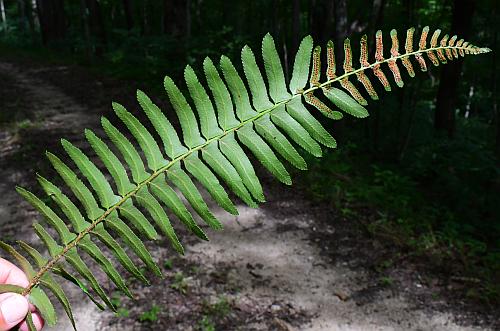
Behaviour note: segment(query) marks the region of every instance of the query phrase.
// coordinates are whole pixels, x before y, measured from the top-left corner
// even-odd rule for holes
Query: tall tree
[[[373,0],[372,11],[370,26],[369,31],[370,29],[370,40],[373,40],[372,35],[373,37],[375,29],[380,28],[383,18],[383,14],[385,6],[386,0]]]
[[[27,28],[27,20],[26,15],[25,4],[24,0],[17,0],[17,3],[19,18],[21,22],[21,24],[20,25],[22,30],[25,31]]]
[[[334,6],[335,30],[335,45],[337,50],[336,54],[337,56],[337,63],[343,63],[340,61],[343,57],[343,43],[348,34],[348,23],[347,0],[333,0]]]
[[[33,13],[32,4],[31,0],[17,0],[19,17],[21,22],[21,29],[23,30],[27,30],[29,29],[32,33],[34,32],[34,28]]]
[[[186,38],[190,38],[191,36],[192,21],[191,16],[191,0],[186,0],[185,3],[186,1],[185,7],[186,5]]]
[[[311,33],[315,40],[320,44],[325,44],[327,40],[331,37],[331,32],[333,29],[333,16],[334,2],[332,1],[310,0],[309,17],[309,24],[311,29]]]
[[[459,78],[462,70],[463,59],[459,58],[448,65],[442,67],[436,105],[434,127],[439,132],[445,132],[450,138],[454,136],[455,132],[455,114],[456,96]],[[473,16],[475,9],[475,0],[455,0],[453,7],[451,33],[459,36],[467,40],[469,36]]]
[[[131,4],[130,0],[123,0],[123,7],[126,25],[128,30],[131,30],[134,26],[134,22],[133,17]]]
[[[7,28],[7,23],[5,9],[4,0],[0,0],[0,13],[2,21],[2,26],[5,33]]]
[[[36,0],[37,13],[39,19],[43,45],[48,45],[63,40],[66,34],[66,18],[65,13],[64,0]]]
[[[150,25],[149,20],[150,22],[149,13],[149,1],[147,0],[143,0],[142,3],[142,11],[141,30],[141,34],[144,35],[149,35],[150,33]]]
[[[24,11],[26,19],[28,23],[29,28],[32,34],[35,32],[35,23],[33,13],[33,4],[34,4],[32,0],[19,0],[22,1],[24,4]]]
[[[191,1],[177,0],[163,0],[163,29],[164,33],[175,37],[179,37],[184,36],[189,37],[191,30],[191,20],[190,9]]]
[[[100,57],[107,48],[107,36],[105,27],[104,22],[102,17],[102,13],[100,4],[98,0],[85,0],[86,5],[89,15],[89,20],[88,20],[91,32],[94,37],[95,41],[95,54]]]
[[[300,26],[301,23],[300,20],[301,13],[300,8],[300,0],[293,0],[292,9],[292,45],[291,54],[295,54],[298,49],[301,35]]]
[[[81,25],[83,29],[83,33],[85,44],[85,52],[86,58],[89,62],[91,60],[92,50],[90,31],[89,20],[88,21],[87,9],[86,5],[85,0],[80,0],[80,11]]]
[[[497,158],[497,164],[500,164],[500,110],[498,106],[498,102],[499,98],[497,92],[498,85],[497,78],[497,62],[498,38],[498,28],[494,29],[492,46],[493,52],[492,56],[491,77],[491,91],[493,98],[493,110],[495,115],[496,123],[496,139],[495,150]],[[493,21],[496,21],[498,12],[498,2],[495,2],[492,15]]]
[[[282,13],[281,6],[280,7],[281,1],[279,0],[273,0],[272,3],[272,33],[274,37],[274,38],[280,40],[282,27],[281,21],[282,15],[279,15]]]

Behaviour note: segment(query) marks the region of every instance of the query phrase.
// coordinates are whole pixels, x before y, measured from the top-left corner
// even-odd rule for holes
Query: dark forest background
[[[297,177],[301,187],[313,199],[330,202],[348,216],[364,212],[376,213],[375,221],[364,225],[370,233],[382,233],[396,245],[437,262],[454,258],[461,266],[464,275],[481,281],[480,291],[469,294],[490,301],[499,297],[498,276],[500,272],[500,113],[498,107],[498,60],[499,1],[495,0],[288,0],[232,0],[78,0],[0,0],[0,56],[27,56],[38,61],[78,64],[98,73],[133,82],[137,87],[150,89],[162,96],[162,79],[166,73],[179,79],[187,62],[198,69],[205,55],[216,59],[223,53],[236,60],[245,43],[258,50],[263,35],[269,31],[274,36],[287,70],[302,37],[310,33],[320,45],[332,38],[337,45],[349,36],[355,46],[363,33],[372,38],[377,28],[387,33],[395,27],[401,34],[413,25],[419,33],[424,25],[466,38],[476,45],[492,48],[493,52],[482,56],[470,57],[418,74],[415,80],[406,76],[403,90],[393,86],[393,92],[367,106],[371,116],[366,120],[347,119],[335,126],[324,121],[334,132],[340,148],[326,153],[326,159],[310,160],[311,169]],[[9,120],[0,111],[0,122]]]

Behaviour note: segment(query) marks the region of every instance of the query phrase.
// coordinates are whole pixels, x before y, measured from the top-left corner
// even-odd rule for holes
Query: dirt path
[[[1,111],[10,123],[3,125],[0,131],[0,173],[2,179],[0,183],[0,194],[2,201],[0,208],[0,224],[4,233],[8,233],[15,228],[15,234],[31,236],[31,224],[26,218],[26,212],[18,208],[20,200],[14,190],[15,185],[24,185],[33,181],[33,174],[41,169],[46,168],[43,151],[58,143],[59,138],[65,135],[74,136],[81,136],[82,128],[95,125],[98,116],[88,116],[86,108],[79,105],[70,97],[66,95],[58,88],[41,80],[34,78],[34,74],[43,74],[43,70],[34,70],[26,74],[17,67],[9,63],[0,62],[0,77],[4,82],[2,86]],[[21,114],[18,119],[15,111],[20,109]],[[46,141],[50,145],[43,146]]]
[[[166,273],[165,280],[155,279],[151,287],[145,288],[134,282],[130,287],[136,295],[136,302],[117,296],[113,297],[120,308],[120,318],[108,312],[100,313],[76,290],[71,289],[71,297],[79,327],[83,330],[210,330],[211,325],[216,330],[472,330],[494,330],[495,318],[460,310],[460,303],[432,297],[433,286],[420,277],[419,271],[393,266],[390,280],[382,280],[371,270],[373,254],[381,247],[363,237],[353,224],[339,216],[328,205],[316,205],[306,200],[296,188],[286,188],[262,173],[268,203],[257,210],[238,205],[239,217],[233,217],[213,206],[216,214],[225,224],[224,232],[209,231],[210,243],[200,242],[180,231],[187,250],[185,257],[175,257],[165,242],[149,246]],[[65,137],[77,142],[82,142],[82,132],[85,127],[96,128],[100,114],[105,111],[100,105],[109,104],[109,98],[92,107],[50,81],[72,76],[71,68],[31,68],[23,70],[12,64],[0,62],[1,93],[0,108],[4,111],[21,108],[26,110],[19,119],[15,118],[9,126],[0,129],[0,237],[4,240],[15,238],[35,242],[30,226],[38,216],[21,201],[14,191],[15,184],[34,188],[34,172],[50,173],[47,163],[42,157],[44,149],[59,151],[58,138]],[[68,322],[63,318],[55,330],[71,330]],[[100,82],[91,88],[97,90],[103,87]],[[85,94],[94,95],[94,90],[85,90]]]

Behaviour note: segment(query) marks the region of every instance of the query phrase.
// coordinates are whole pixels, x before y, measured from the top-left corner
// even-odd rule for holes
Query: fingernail
[[[27,303],[25,298],[19,295],[12,295],[0,303],[0,309],[2,313],[4,319],[6,323],[13,324],[22,320],[25,316],[27,311],[26,306],[27,308]]]

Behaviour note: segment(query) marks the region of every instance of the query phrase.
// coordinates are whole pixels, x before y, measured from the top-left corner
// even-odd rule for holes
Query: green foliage
[[[423,256],[433,270],[444,268],[450,273],[482,280],[474,285],[478,298],[487,302],[498,302],[500,292],[497,280],[500,275],[498,228],[496,220],[500,217],[500,209],[493,207],[498,199],[487,183],[489,178],[496,177],[495,158],[487,157],[486,147],[476,141],[477,135],[472,129],[455,143],[447,139],[439,140],[433,144],[423,144],[411,150],[405,160],[397,164],[371,160],[365,145],[346,144],[334,153],[328,153],[322,162],[311,160],[311,171],[304,175],[300,181],[306,192],[315,199],[332,202],[344,217],[361,222],[368,232],[393,246],[409,249],[411,255]],[[372,221],[365,220],[365,214],[376,216]],[[387,267],[385,263],[380,266],[380,271]],[[430,155],[423,155],[423,149]],[[453,161],[447,158],[453,155]]]
[[[155,305],[153,305],[150,310],[144,312],[139,315],[138,320],[142,323],[153,323],[157,321],[158,319],[158,315],[161,311],[161,309],[159,306]]]
[[[173,261],[170,259],[168,259],[164,261],[164,267],[169,270],[173,269]]]
[[[216,329],[216,321],[219,321],[223,319],[228,315],[229,315],[232,309],[231,304],[227,297],[221,295],[214,303],[210,303],[206,300],[203,301],[203,317],[198,323],[199,329],[202,331],[208,331]]]
[[[122,307],[117,309],[116,316],[119,317],[126,318],[130,316],[130,311],[127,309]]]
[[[52,153],[46,155],[67,187],[61,189],[40,176],[39,181],[44,191],[54,201],[48,204],[24,188],[18,188],[18,192],[41,213],[48,225],[35,224],[35,232],[48,249],[50,256],[36,273],[28,262],[23,261],[31,282],[23,293],[36,296],[33,301],[46,301],[40,286],[42,279],[69,263],[80,276],[67,275],[71,279],[83,279],[104,304],[115,311],[115,306],[82,258],[84,252],[94,260],[119,290],[131,296],[123,279],[92,239],[98,240],[111,249],[119,262],[137,279],[145,282],[145,276],[130,260],[121,245],[115,241],[110,232],[117,235],[153,273],[161,276],[161,271],[144,243],[145,239],[156,239],[160,233],[166,237],[174,250],[183,255],[184,249],[165,210],[169,209],[188,230],[203,240],[208,240],[206,235],[184,204],[182,196],[208,226],[218,231],[223,226],[212,213],[190,175],[203,186],[221,207],[235,215],[237,211],[223,184],[249,207],[257,207],[265,198],[249,156],[248,151],[272,174],[281,182],[291,185],[291,178],[284,161],[303,171],[308,166],[291,141],[295,142],[315,157],[322,154],[319,144],[334,148],[337,142],[303,104],[309,104],[326,117],[336,120],[343,118],[342,112],[330,108],[323,100],[328,99],[344,113],[361,118],[369,115],[364,106],[367,102],[349,79],[355,76],[373,99],[377,98],[371,82],[365,72],[371,69],[386,91],[392,88],[381,67],[387,64],[398,86],[404,86],[397,61],[402,63],[412,78],[414,72],[409,58],[415,58],[423,71],[427,70],[424,54],[435,64],[438,58],[443,63],[467,54],[480,54],[490,50],[444,37],[438,47],[436,37],[427,48],[425,27],[418,50],[413,50],[413,29],[408,30],[404,54],[399,53],[399,44],[395,30],[391,31],[392,45],[389,58],[383,58],[382,32],[377,32],[375,61],[369,64],[366,37],[361,38],[361,67],[355,70],[352,65],[352,53],[349,40],[344,43],[344,73],[337,76],[332,42],[328,43],[326,81],[321,82],[321,56],[319,47],[313,48],[312,37],[306,37],[302,42],[296,57],[290,86],[286,84],[284,70],[273,39],[268,33],[262,41],[263,75],[250,48],[246,45],[242,52],[243,76],[226,56],[221,57],[218,69],[212,60],[206,57],[203,67],[208,89],[200,81],[194,70],[188,65],[184,72],[189,94],[194,108],[172,78],[164,77],[164,88],[178,117],[181,130],[181,137],[167,117],[143,91],[137,91],[137,98],[154,131],[119,103],[112,103],[113,110],[124,126],[115,126],[103,116],[101,125],[109,139],[102,139],[87,129],[86,138],[105,167],[99,168],[82,149],[63,139],[61,144],[71,160],[71,166]],[[391,179],[388,173],[381,172],[377,178],[388,189],[402,184],[399,178]],[[171,286],[184,294],[188,290],[184,275],[177,273]],[[152,321],[157,318],[157,308],[143,316],[143,321]],[[52,311],[41,311],[49,322],[54,322]],[[20,254],[9,248],[8,252],[18,259]],[[104,169],[112,176],[107,180]],[[72,198],[77,200],[81,208],[74,204]],[[207,94],[212,94],[215,106]],[[75,281],[81,287],[81,281]]]
[[[130,313],[130,312],[127,308],[121,307],[122,302],[121,299],[122,297],[120,292],[116,292],[112,294],[111,300],[112,304],[117,308],[115,313],[117,317],[129,317]]]
[[[199,329],[201,331],[215,331],[215,325],[212,321],[211,318],[205,315],[202,318],[198,323]]]
[[[169,286],[173,289],[184,295],[186,294],[189,288],[188,282],[187,281],[183,273],[180,271],[175,274],[174,277],[172,284]]]
[[[231,304],[228,299],[228,298],[224,296],[220,296],[215,303],[211,304],[207,302],[204,302],[204,312],[209,315],[214,317],[215,318],[223,318],[228,315],[231,311]]]
[[[391,286],[394,282],[394,280],[390,277],[381,277],[380,280],[381,285],[386,286]]]

